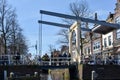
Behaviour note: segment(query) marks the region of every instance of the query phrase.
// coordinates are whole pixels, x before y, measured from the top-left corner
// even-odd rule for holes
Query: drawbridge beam
[[[50,25],[56,26],[64,28],[70,28],[70,25],[63,24],[51,22],[46,21],[38,20],[38,24],[39,23]]]
[[[70,28],[71,25],[63,24],[51,22],[46,21],[38,20],[38,24],[39,23],[50,25],[56,26],[64,28]],[[91,29],[83,28],[82,28],[80,29],[83,31],[89,31],[90,33]]]
[[[119,24],[115,24],[102,21],[94,20],[86,18],[73,16],[71,15],[64,14],[53,12],[48,11],[40,10],[40,13],[43,14],[54,16],[64,18],[77,20],[81,20],[80,21],[92,23],[100,25],[107,26],[118,29],[119,27],[120,29],[120,25]]]

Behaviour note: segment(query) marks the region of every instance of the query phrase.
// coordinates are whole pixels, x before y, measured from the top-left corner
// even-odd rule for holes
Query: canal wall
[[[80,70],[77,68],[82,68],[77,66],[73,66],[69,68],[70,80],[79,80],[79,75],[80,77],[79,72]]]
[[[4,70],[8,71],[7,72],[7,77],[9,77],[11,72],[15,73],[14,74],[14,76],[27,76],[25,75],[33,76],[35,72],[38,72],[38,75],[40,75],[40,73],[48,73],[48,70],[44,69],[41,69],[41,67],[36,65],[18,65],[20,66],[15,65],[13,66],[0,66],[0,80],[4,80]]]
[[[92,76],[91,78],[92,74],[92,71],[95,71],[95,78],[94,76],[95,80],[102,80],[106,79],[107,80],[120,80],[120,65],[78,65],[78,69],[79,79],[82,80],[91,80]]]
[[[92,71],[95,71],[96,75],[95,76],[96,80],[105,80],[103,79],[109,80],[107,79],[112,80],[120,80],[120,65],[80,65],[76,66],[72,66],[68,68],[70,69],[52,69],[49,71],[51,74],[55,74],[56,71],[58,71],[57,74],[60,74],[64,78],[68,80],[91,80],[92,76],[91,78],[92,74]],[[31,76],[32,75],[33,77],[34,73],[34,72],[38,72],[38,75],[40,75],[40,73],[48,73],[48,70],[46,69],[42,69],[42,67],[41,66],[29,65],[21,65],[17,66],[17,65],[15,66],[0,66],[0,80],[3,80],[4,74],[4,70],[8,71],[7,72],[7,76],[9,77],[10,76],[10,72],[11,72],[15,73],[16,77],[17,75],[20,76],[18,75],[23,76],[27,75],[26,74]]]

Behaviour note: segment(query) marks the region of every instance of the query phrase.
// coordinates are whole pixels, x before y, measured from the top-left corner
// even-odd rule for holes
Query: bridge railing
[[[0,55],[0,65],[69,65],[78,63],[74,61],[73,63],[73,59],[72,61],[71,57],[49,57],[49,59],[45,60],[39,59],[38,55],[37,58],[31,59],[32,58],[28,55]],[[120,65],[120,60],[113,60],[115,59],[109,60],[101,60],[97,59],[99,60],[85,60],[81,61],[84,62],[81,64],[87,64],[94,65],[98,64],[103,65],[101,64],[108,65],[106,64]]]
[[[41,60],[40,65],[58,65],[56,66],[63,65],[68,65],[73,64],[73,60],[72,62],[71,57],[53,57],[48,59],[50,60],[48,61],[42,61]]]
[[[23,64],[25,63],[25,59],[24,61],[25,57],[24,55],[0,55],[0,65],[10,65]]]
[[[47,60],[41,60],[43,59],[39,60],[39,58],[35,59],[30,59],[28,55],[0,55],[0,65],[67,65],[72,64],[71,57],[55,57],[49,58],[49,60],[45,61]]]

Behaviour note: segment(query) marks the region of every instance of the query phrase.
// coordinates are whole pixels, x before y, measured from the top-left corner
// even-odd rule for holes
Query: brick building
[[[100,61],[98,62],[102,62],[106,64],[109,59],[109,57],[110,57],[115,60],[118,62],[116,63],[119,63],[120,57],[120,29],[116,29],[118,30],[111,30],[111,31],[107,33],[107,32],[104,34],[102,34],[87,32],[85,38],[86,43],[84,43],[83,48],[84,57],[85,59],[88,58],[92,58],[89,60],[94,60],[95,62]],[[115,13],[114,14],[110,13],[108,16],[106,20],[106,22],[120,24],[120,0],[117,0],[115,11]],[[98,25],[93,26],[95,27],[102,26],[101,30],[104,29],[106,29],[106,26]]]

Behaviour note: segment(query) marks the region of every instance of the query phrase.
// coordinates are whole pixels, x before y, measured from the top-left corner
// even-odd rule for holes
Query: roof
[[[115,27],[107,26],[102,25],[99,25],[95,26],[92,30],[93,32],[102,34],[106,34],[116,29]],[[104,22],[111,22],[113,20],[114,14],[111,14],[110,12],[109,16],[108,16],[106,21],[101,21]]]
[[[108,26],[100,25],[97,26],[92,29],[93,32],[102,34],[106,34],[116,29],[116,28]]]

